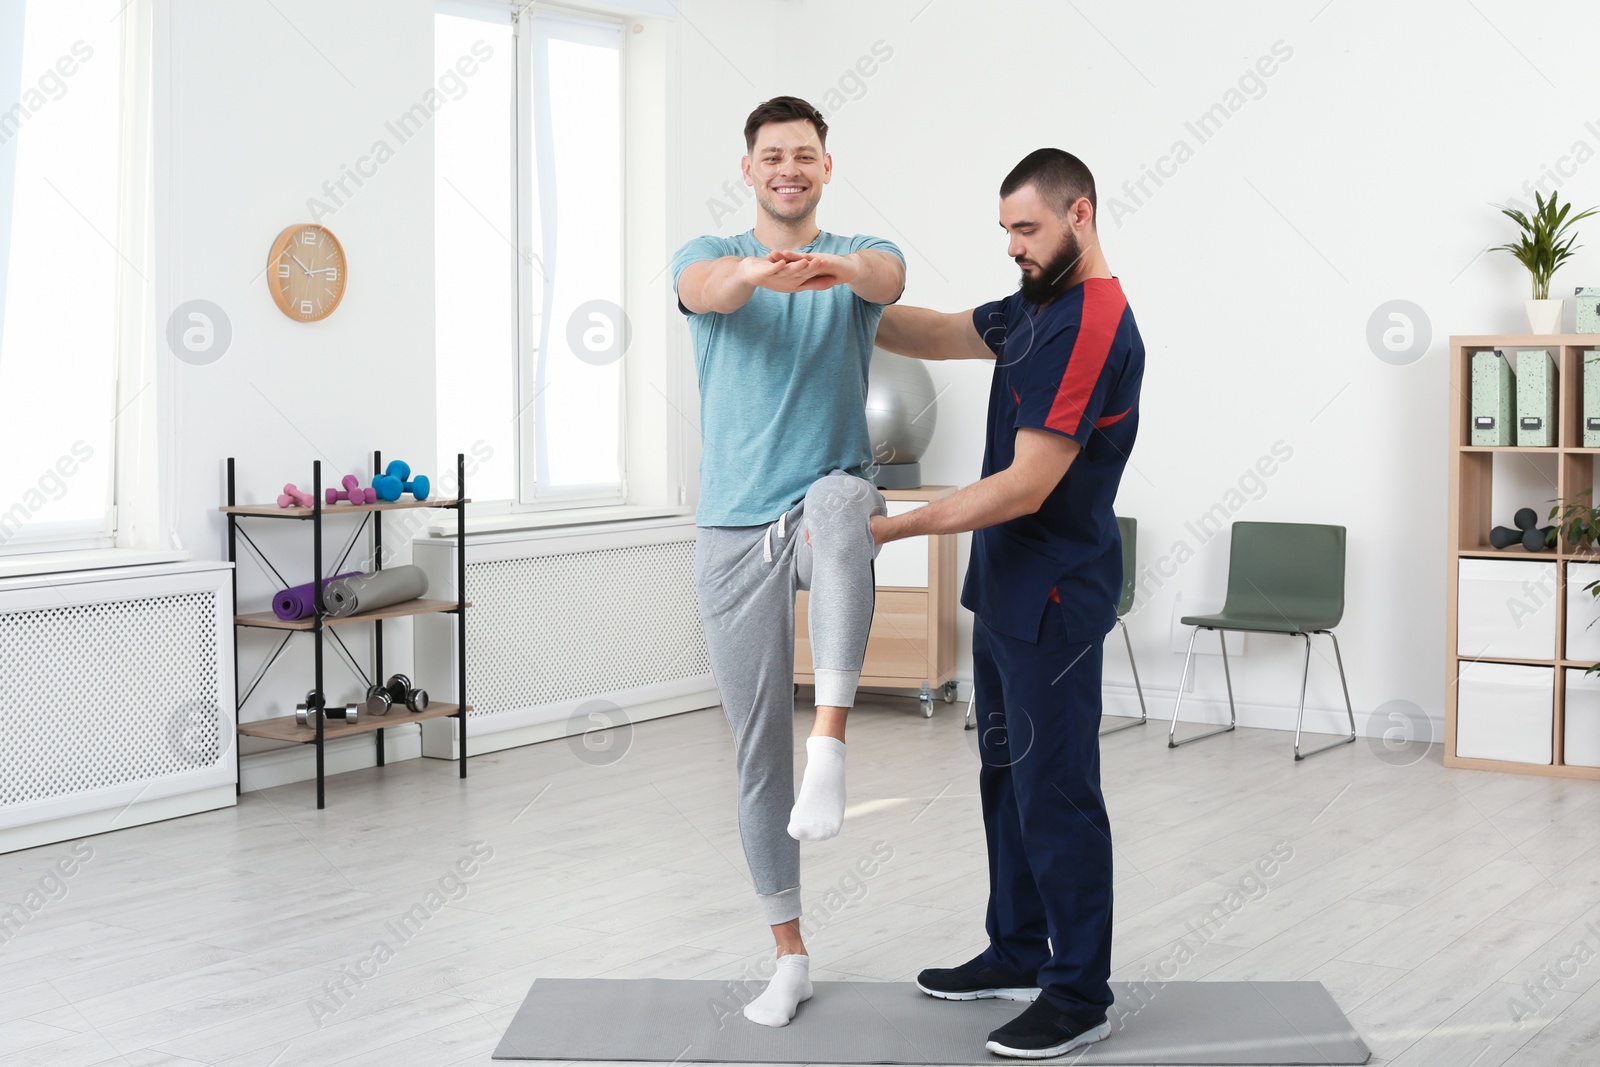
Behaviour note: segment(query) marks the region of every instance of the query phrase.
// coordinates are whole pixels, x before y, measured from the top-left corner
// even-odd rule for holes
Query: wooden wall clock
[[[344,294],[347,277],[346,262],[341,244],[329,230],[317,224],[297,224],[284,229],[275,239],[269,256],[268,281],[274,302],[285,315],[297,321],[312,322],[326,318],[337,308]]]

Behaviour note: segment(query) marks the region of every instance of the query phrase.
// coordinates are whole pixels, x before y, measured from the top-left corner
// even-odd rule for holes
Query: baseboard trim
[[[1235,700],[1237,724],[1244,727],[1276,730],[1293,734],[1297,709],[1295,705],[1256,703]],[[1184,693],[1178,722],[1200,725],[1225,725],[1229,719],[1227,698],[1202,697],[1193,693]],[[1302,731],[1307,734],[1349,735],[1349,721],[1344,708],[1307,706]],[[1103,688],[1102,713],[1108,716],[1139,717],[1139,700],[1133,685],[1106,684]],[[1149,717],[1170,724],[1177,688],[1145,685],[1143,691]],[[1357,736],[1380,738],[1400,725],[1370,711],[1356,710],[1354,716]],[[1443,718],[1424,714],[1419,722],[1410,723],[1414,740],[1442,744],[1445,735]]]
[[[562,715],[549,721],[493,732],[474,733],[474,721],[469,716],[467,746],[468,757],[584,734],[590,726],[588,720]],[[635,723],[717,706],[721,701],[715,690],[680,695],[629,705],[620,709],[628,723]],[[426,732],[423,754],[428,758],[455,759],[459,754],[457,724],[455,719],[436,719],[421,724]]]
[[[240,771],[241,792],[251,792],[316,779],[315,745],[298,743],[242,756]],[[324,742],[325,776],[377,766],[374,735],[369,733]],[[385,729],[385,764],[421,758],[420,724],[401,721],[394,727]]]
[[[1293,734],[1297,709],[1295,705],[1236,701],[1237,723],[1242,727],[1276,730]],[[1178,722],[1198,725],[1225,725],[1228,719],[1228,705],[1225,697],[1216,698],[1185,692]],[[1139,697],[1132,683],[1106,683],[1102,687],[1102,715],[1110,717],[1139,717],[1140,711]],[[1306,734],[1347,735],[1350,727],[1344,708],[1307,706],[1302,731]],[[1145,706],[1150,719],[1170,724],[1177,687],[1148,685],[1143,686]],[[1381,738],[1403,725],[1369,710],[1355,710],[1356,735],[1366,738]],[[1408,724],[1413,735],[1408,739],[1441,744],[1445,736],[1444,717],[1424,713],[1419,720]],[[959,677],[956,709],[963,717],[973,689],[970,677]],[[937,719],[940,702],[935,702]]]
[[[0,830],[0,854],[66,841],[231,806],[236,804],[235,787],[231,783],[178,794],[139,801],[122,808],[83,813]]]

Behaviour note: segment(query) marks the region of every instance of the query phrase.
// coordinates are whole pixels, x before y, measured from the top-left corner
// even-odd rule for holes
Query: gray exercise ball
[[[891,353],[875,347],[870,363],[866,413],[874,460],[880,464],[916,463],[927,449],[936,425],[936,390],[924,361]]]

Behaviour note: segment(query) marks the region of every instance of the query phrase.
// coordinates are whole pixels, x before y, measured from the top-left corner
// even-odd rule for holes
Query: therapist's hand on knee
[[[892,517],[874,516],[870,524],[876,544],[903,538],[931,534],[961,533],[988,527],[1038,511],[1062,480],[1081,449],[1076,441],[1059,433],[1023,426],[1017,430],[1015,457],[1012,465],[932,504]]]

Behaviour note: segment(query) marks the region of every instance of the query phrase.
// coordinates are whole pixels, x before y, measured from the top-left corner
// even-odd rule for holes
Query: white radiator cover
[[[233,804],[235,775],[234,675],[230,565],[214,563],[183,563],[0,580],[0,691],[7,695],[0,708],[0,851],[8,851]]]
[[[597,722],[588,713],[609,703],[620,712],[619,721],[634,721],[718,704],[699,620],[693,576],[695,526],[685,517],[469,536],[466,553],[467,618],[468,755],[583,732]],[[416,619],[415,682],[437,699],[457,701],[456,634],[453,616],[423,616]],[[429,573],[429,597],[456,597],[456,544],[452,537],[424,537],[413,540],[413,561]],[[453,759],[457,734],[453,719],[423,722],[423,754]]]

